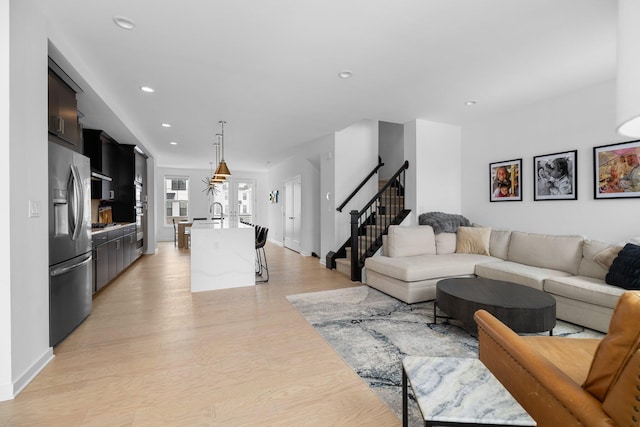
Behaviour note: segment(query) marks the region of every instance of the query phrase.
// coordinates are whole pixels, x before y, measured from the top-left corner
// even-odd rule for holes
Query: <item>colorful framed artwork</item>
[[[594,195],[595,199],[629,198],[636,198],[640,197],[640,140],[595,147],[593,156],[594,162]]]
[[[533,160],[534,172],[534,201],[547,200],[577,200],[577,150],[568,151],[538,156],[535,156]]]
[[[522,166],[522,159],[511,160],[493,163],[490,164],[490,202],[522,201],[521,181],[520,181]]]

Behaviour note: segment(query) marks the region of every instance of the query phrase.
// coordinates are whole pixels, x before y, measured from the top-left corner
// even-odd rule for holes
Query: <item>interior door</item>
[[[284,218],[284,246],[297,252],[301,252],[301,231],[302,227],[301,206],[301,177],[297,176],[284,182],[284,203],[285,207]]]
[[[224,218],[230,218],[233,220],[240,220],[247,223],[253,223],[255,219],[256,194],[255,189],[255,180],[251,179],[233,178],[229,178],[220,186],[216,186],[222,190],[215,194],[213,198],[214,202],[219,202],[223,205]]]

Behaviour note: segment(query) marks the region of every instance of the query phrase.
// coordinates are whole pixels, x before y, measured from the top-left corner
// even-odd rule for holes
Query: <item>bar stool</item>
[[[256,280],[256,282],[261,283],[268,282],[269,278],[269,274],[267,261],[266,254],[264,247],[266,243],[267,239],[268,232],[268,228],[260,226],[255,226],[255,231],[256,239],[255,237],[256,260],[256,275],[262,279]],[[266,279],[264,274],[266,271]]]

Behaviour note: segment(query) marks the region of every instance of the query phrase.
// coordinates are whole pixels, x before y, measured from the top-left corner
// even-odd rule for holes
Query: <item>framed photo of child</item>
[[[534,175],[534,201],[547,200],[577,200],[577,150],[569,151],[537,156],[533,157]]]
[[[595,199],[627,198],[640,198],[640,140],[627,142],[603,146],[594,147],[594,195]]]
[[[490,163],[490,202],[522,201],[521,181],[520,183],[522,164],[522,159],[517,159],[499,162]]]

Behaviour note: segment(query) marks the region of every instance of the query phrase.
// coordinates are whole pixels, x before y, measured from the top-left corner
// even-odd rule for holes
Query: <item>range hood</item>
[[[91,174],[91,179],[94,180],[98,180],[111,182],[112,180],[112,178],[98,172],[92,171]]]

